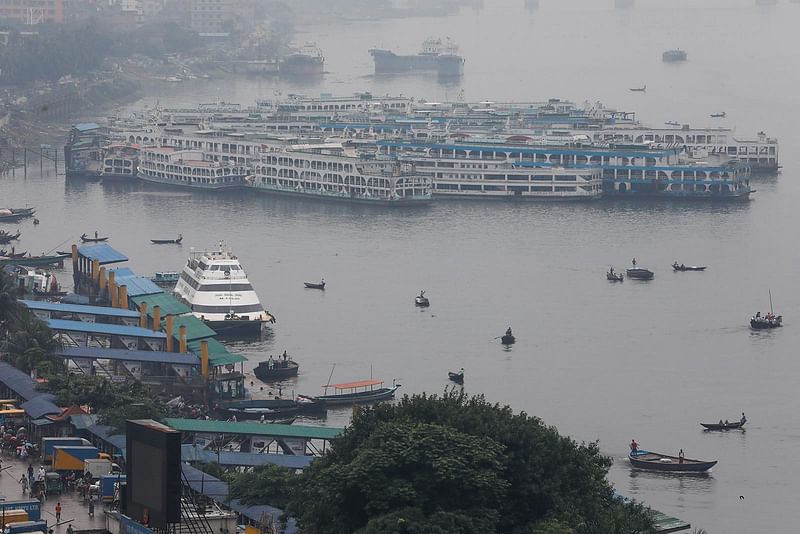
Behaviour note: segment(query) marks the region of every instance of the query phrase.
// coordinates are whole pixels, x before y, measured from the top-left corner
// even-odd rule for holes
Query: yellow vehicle
[[[17,407],[17,401],[8,399],[0,399],[0,422],[5,423],[8,421],[13,421],[20,420],[25,416],[25,411]]]

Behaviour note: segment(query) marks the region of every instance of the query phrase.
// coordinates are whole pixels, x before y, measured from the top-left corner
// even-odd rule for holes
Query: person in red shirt
[[[632,439],[630,446],[631,452],[633,453],[637,453],[638,451],[638,443],[634,440]]]

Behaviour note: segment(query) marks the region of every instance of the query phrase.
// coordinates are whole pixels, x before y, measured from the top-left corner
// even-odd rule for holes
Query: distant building
[[[0,21],[5,22],[14,22],[29,25],[33,25],[48,22],[64,23],[64,17],[63,0],[0,0]]]
[[[230,30],[236,14],[235,0],[191,0],[191,14],[190,25],[191,29],[202,34],[221,34],[226,33]]]

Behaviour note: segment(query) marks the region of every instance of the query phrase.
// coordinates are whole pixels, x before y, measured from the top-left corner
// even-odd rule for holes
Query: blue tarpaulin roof
[[[66,313],[76,313],[116,317],[137,318],[140,316],[139,312],[126,309],[108,307],[57,303],[42,301],[20,300],[19,302],[32,310],[38,310],[59,312]]]
[[[100,265],[103,265],[122,262],[129,260],[126,256],[107,244],[97,244],[93,245],[87,245],[78,247],[78,254],[91,260],[99,259]]]
[[[147,363],[164,363],[178,365],[187,365],[200,366],[199,357],[192,353],[181,353],[154,351],[98,348],[94,347],[70,347],[57,351],[57,355],[69,358],[76,358],[105,359],[119,361],[133,361]]]
[[[2,382],[10,389],[20,397],[26,401],[42,395],[42,392],[36,390],[36,381],[27,374],[17,369],[11,365],[5,362],[0,362],[0,382]]]
[[[162,339],[166,339],[166,334],[162,332],[157,332],[139,327],[109,324],[91,323],[58,319],[50,319],[46,322],[52,330],[68,332],[80,332],[85,333],[136,337]]]
[[[229,494],[228,484],[184,463],[182,467],[184,478],[193,491],[200,493],[245,517],[255,523],[261,523],[265,514],[271,515],[277,523],[284,512],[277,508],[265,505],[246,505],[237,499],[227,501]],[[284,534],[297,534],[297,529],[295,519],[289,517]]]
[[[62,410],[53,401],[56,399],[54,395],[50,394],[40,394],[40,395],[21,404],[20,408],[25,410],[26,414],[33,419],[37,419],[47,415],[51,415],[60,414]]]

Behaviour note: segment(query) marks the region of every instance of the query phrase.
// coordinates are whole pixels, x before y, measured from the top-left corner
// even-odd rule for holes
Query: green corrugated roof
[[[240,422],[232,422],[196,419],[188,419],[166,418],[165,423],[171,428],[184,432],[228,434],[255,435],[273,437],[316,439],[330,440],[340,435],[343,429],[332,427],[320,427],[296,425],[269,424]]]
[[[224,345],[213,337],[205,341],[208,341],[210,366],[215,367],[231,364],[239,363],[248,360],[239,354],[230,353]],[[201,340],[195,340],[187,343],[190,350],[200,357],[200,344]]]
[[[173,328],[173,335],[177,341],[179,338],[179,332],[180,326],[186,326],[187,331],[186,334],[187,341],[199,340],[214,337],[216,332],[199,319],[192,315],[183,315],[174,317]],[[165,319],[162,323],[162,329],[165,329]]]
[[[173,296],[167,293],[160,293],[148,295],[131,297],[131,299],[136,305],[138,309],[144,301],[148,305],[147,313],[148,317],[153,318],[153,309],[156,305],[160,307],[160,313],[162,318],[168,315],[181,315],[190,313],[191,309]]]

